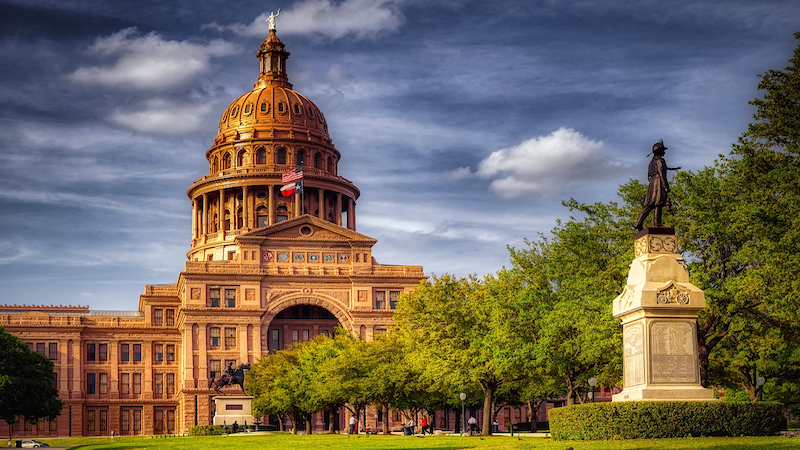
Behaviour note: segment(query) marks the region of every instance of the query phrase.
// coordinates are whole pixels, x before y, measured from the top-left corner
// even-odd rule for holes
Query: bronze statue
[[[221,376],[211,379],[209,383],[209,388],[213,388],[218,394],[222,394],[221,388],[228,385],[239,385],[244,394],[244,370],[249,370],[251,367],[250,363],[245,363],[238,365],[234,370],[232,366],[233,362],[228,362],[225,370]]]
[[[670,201],[668,197],[669,185],[667,178],[667,170],[680,170],[682,167],[668,168],[663,157],[667,148],[664,144],[663,140],[659,140],[652,148],[653,157],[649,165],[648,172],[648,178],[649,184],[647,194],[644,202],[643,207],[635,226],[637,230],[642,230],[644,221],[649,213],[654,210],[654,228],[662,228],[661,213],[663,206],[669,207]]]

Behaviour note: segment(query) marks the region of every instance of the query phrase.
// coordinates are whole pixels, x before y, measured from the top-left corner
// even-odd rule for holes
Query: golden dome
[[[246,93],[231,103],[221,117],[216,143],[241,139],[243,134],[253,137],[263,132],[269,132],[277,127],[292,130],[294,134],[307,134],[309,139],[313,137],[330,142],[327,126],[324,116],[316,105],[303,95],[293,90],[286,74],[285,62],[289,55],[283,44],[277,37],[274,30],[270,30],[270,35],[262,44],[257,54],[261,65],[260,75],[252,91]]]

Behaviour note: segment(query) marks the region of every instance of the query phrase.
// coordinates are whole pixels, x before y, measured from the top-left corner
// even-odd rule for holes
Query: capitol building
[[[18,436],[69,436],[138,435],[187,433],[190,426],[211,424],[215,411],[209,381],[220,374],[227,363],[253,363],[277,351],[321,335],[331,335],[338,325],[367,340],[387,330],[400,293],[411,291],[424,277],[422,267],[378,264],[371,252],[377,240],[357,232],[356,202],[361,192],[352,182],[338,173],[341,155],[332,142],[324,114],[312,101],[292,88],[287,75],[288,52],[273,29],[258,51],[259,70],[254,88],[233,101],[221,116],[217,135],[206,154],[209,172],[188,187],[192,225],[188,260],[173,285],[146,285],[136,308],[128,311],[102,311],[80,306],[0,305],[0,325],[35,351],[45,354],[55,364],[54,382],[65,408],[55,421],[21,422],[8,426],[0,422],[0,434]],[[319,412],[315,429],[323,429],[331,419],[342,425],[345,418],[332,418]]]

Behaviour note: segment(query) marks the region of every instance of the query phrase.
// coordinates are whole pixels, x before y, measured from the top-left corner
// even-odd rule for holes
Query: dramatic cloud
[[[207,103],[195,104],[183,104],[173,103],[160,99],[151,99],[142,103],[141,108],[134,111],[118,109],[111,113],[109,117],[111,121],[119,125],[142,132],[165,136],[183,136],[200,130],[204,122],[205,116],[211,112],[211,105]]]
[[[97,38],[88,49],[88,54],[104,60],[110,60],[107,65],[80,67],[68,77],[73,81],[88,84],[97,84],[105,86],[126,89],[157,91],[183,86],[189,83],[197,76],[210,68],[211,58],[223,56],[234,52],[234,48],[229,42],[214,40],[207,43],[197,43],[186,41],[167,40],[153,31],[143,36],[139,35],[136,28],[127,28],[111,35]]]
[[[617,172],[622,164],[607,160],[602,142],[591,140],[574,130],[562,127],[548,135],[529,139],[518,145],[496,151],[479,163],[477,175],[486,178],[494,178],[490,185],[490,189],[503,197],[512,198],[530,194],[543,195],[559,191],[582,180],[603,178],[611,172]],[[464,178],[465,172],[462,168],[451,172],[451,176]]]
[[[386,32],[395,32],[406,19],[398,7],[404,0],[346,0],[339,2],[328,0],[305,0],[282,12],[276,20],[276,27],[281,35],[300,34],[318,35],[332,39],[338,39],[351,34],[359,38],[371,38]],[[203,27],[221,30],[228,29],[238,34],[252,36],[265,36],[267,32],[266,21],[270,13],[262,13],[250,25],[234,24],[225,26],[214,23],[208,24]]]

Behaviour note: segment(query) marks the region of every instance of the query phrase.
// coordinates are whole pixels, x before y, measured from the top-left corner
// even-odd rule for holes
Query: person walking
[[[355,416],[351,415],[351,417],[349,421],[349,430],[348,434],[353,434],[355,433],[356,421],[357,423]]]
[[[473,435],[476,431],[477,433],[477,421],[475,417],[473,416],[472,415],[468,421],[468,427],[470,435]]]
[[[407,426],[410,430],[411,434],[414,435],[415,433],[415,423],[413,419],[414,418],[411,418],[408,423]]]
[[[428,424],[426,416],[423,415],[423,416],[420,423],[421,427],[421,435],[422,433],[423,437],[428,429]]]

